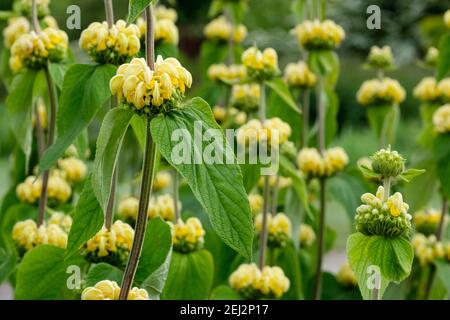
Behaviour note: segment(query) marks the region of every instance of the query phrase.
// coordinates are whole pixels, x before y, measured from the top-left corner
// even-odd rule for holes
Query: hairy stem
[[[175,223],[177,223],[181,217],[180,212],[179,203],[178,205],[179,197],[179,177],[178,173],[174,168],[172,173],[173,177],[173,195],[174,203],[175,219]]]
[[[390,195],[391,179],[391,177],[386,177],[383,179],[384,195],[383,201],[387,201]]]
[[[110,28],[113,26],[114,22],[114,18],[113,9],[112,0],[104,0],[104,4],[105,8],[106,18],[109,28]]]
[[[147,221],[147,214],[154,176],[156,157],[156,146],[153,140],[150,129],[150,123],[151,119],[148,116],[146,126],[146,142],[144,154],[142,178],[138,213],[135,226],[135,234],[127,265],[123,275],[119,300],[126,300],[130,289],[133,283],[141,253],[146,231]],[[146,18],[146,54],[147,62],[151,70],[154,70],[154,27],[153,8],[151,3],[145,10]]]
[[[269,186],[269,176],[264,176],[263,197],[263,209],[262,214],[263,216],[262,227],[260,235],[259,250],[260,248],[259,263],[259,267],[261,271],[264,266],[266,258],[267,243],[268,231],[268,227],[267,223],[269,211],[269,197],[270,193]]]
[[[57,101],[56,90],[55,85],[49,71],[48,67],[45,67],[44,70],[48,89],[48,93],[50,102],[50,119],[48,127],[48,131],[47,142],[46,148],[50,147],[54,141],[56,123]],[[38,226],[42,225],[45,219],[45,212],[47,204],[48,196],[48,183],[50,171],[48,170],[43,172],[42,181],[42,189],[39,201],[39,205],[37,221]]]
[[[309,89],[305,89],[303,93],[302,114],[303,126],[302,126],[301,147],[301,148],[305,148],[308,147],[309,127],[309,110],[310,108],[309,103],[310,105]]]

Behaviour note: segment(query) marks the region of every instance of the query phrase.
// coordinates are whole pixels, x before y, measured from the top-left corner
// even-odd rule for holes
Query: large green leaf
[[[216,287],[211,294],[210,299],[213,300],[244,300],[244,298],[230,287],[226,285],[221,285],[217,287]]]
[[[450,74],[450,34],[446,34],[440,41],[439,48],[439,57],[437,69],[437,80],[441,80],[442,79]]]
[[[70,299],[74,298],[77,292],[68,288],[67,282],[71,274],[67,272],[69,266],[78,266],[80,271],[84,269],[87,263],[81,256],[77,255],[70,258],[64,261],[64,249],[59,248],[51,245],[41,245],[26,253],[18,269],[15,298],[21,300],[55,300]]]
[[[194,98],[186,103],[182,108],[174,110],[169,113],[160,115],[151,121],[151,132],[154,140],[163,157],[186,179],[196,197],[209,215],[211,223],[218,234],[227,244],[245,257],[250,258],[252,254],[253,228],[250,209],[245,190],[243,186],[242,177],[238,164],[225,164],[225,156],[232,155],[232,151],[214,119],[209,105],[202,98]],[[198,161],[213,143],[215,152],[221,159],[220,163],[207,163],[210,161]],[[199,128],[203,134],[207,129],[209,133],[220,133],[213,136],[212,142],[202,141],[195,141],[194,126]],[[180,134],[177,141],[173,141],[172,134]],[[181,153],[183,159],[174,159],[173,156],[180,156]]]
[[[162,299],[171,300],[200,300],[207,299],[212,286],[214,271],[214,265],[212,255],[206,250],[201,250],[186,254],[174,252],[172,256],[172,260],[166,284],[162,295]],[[180,279],[183,279],[183,284],[180,286]]]
[[[140,286],[145,289],[148,293],[151,300],[159,300],[162,293],[168,276],[172,255],[172,250],[170,250],[163,264],[153,272],[144,280]]]
[[[367,108],[367,115],[369,123],[374,131],[381,144],[380,147],[387,147],[388,144],[393,144],[395,138],[396,132],[400,118],[400,110],[398,105],[385,105],[381,106],[373,106]]]
[[[65,64],[53,63],[49,63],[48,67],[52,78],[58,89],[61,90],[62,88],[65,74],[69,68],[69,65]]]
[[[450,265],[447,261],[443,260],[436,260],[433,262],[436,269],[436,275],[442,282],[446,289],[447,293],[447,297],[450,296],[450,276],[449,278],[450,272]]]
[[[68,246],[67,244],[66,258],[77,252],[83,244],[93,237],[102,228],[104,221],[104,216],[103,211],[93,191],[92,187],[91,178],[89,177],[86,181],[82,192],[76,206],[72,226],[68,238]]]
[[[8,121],[20,147],[26,155],[26,163],[27,165],[31,153],[32,145],[32,121],[33,99],[33,94],[35,81],[39,72],[27,69],[14,77],[7,100]]]
[[[255,186],[258,182],[261,175],[261,165],[257,164],[253,164],[245,163],[244,164],[240,164],[240,167],[243,177],[244,186],[247,193],[250,193]]]
[[[280,78],[274,78],[276,79],[266,81],[264,82],[266,86],[267,86],[274,91],[273,92],[279,96],[292,110],[298,114],[302,113],[301,112],[297,104],[292,96],[286,83]]]
[[[340,66],[339,59],[337,55],[334,51],[328,50],[319,50],[317,51],[311,51],[308,58],[308,63],[311,69],[315,74],[323,76],[325,78],[325,82],[329,87],[333,88],[335,85],[339,76],[339,72]]]
[[[154,218],[149,221],[139,263],[136,273],[135,280],[138,284],[144,281],[163,264],[164,264],[171,251],[172,239],[170,226],[160,218]],[[168,269],[166,271],[167,274]]]
[[[283,299],[296,300],[303,299],[304,297],[302,286],[302,282],[300,266],[299,260],[297,258],[297,253],[293,245],[289,245],[285,247],[278,249],[276,253],[276,265],[282,268],[285,274],[290,280],[290,286],[288,291],[283,295]],[[274,250],[273,248],[268,250]]]
[[[100,263],[91,267],[89,270],[85,280],[85,287],[96,286],[94,285],[100,281],[105,280],[115,281],[120,287],[123,274],[122,270],[121,270],[116,267],[106,263]]]
[[[128,18],[128,22],[134,22],[141,14],[147,6],[151,4],[154,0],[129,0]]]
[[[57,118],[58,137],[53,146],[47,149],[40,162],[40,169],[43,171],[54,165],[58,159],[80,134],[91,122],[97,112],[111,95],[109,87],[109,81],[114,75],[116,70],[115,66],[109,64],[103,65],[93,65],[75,64],[69,68],[65,74],[62,90]]]
[[[450,197],[450,178],[449,180],[450,174],[450,134],[441,134],[436,137],[434,144],[434,154],[436,161],[436,168],[438,177],[441,183],[441,186],[443,191],[447,197]]]
[[[367,284],[372,283],[371,279],[374,270],[370,267],[375,267],[379,268],[381,279],[380,294],[381,298],[390,281],[400,281],[406,278],[410,273],[414,255],[413,249],[409,241],[401,237],[367,236],[358,232],[353,234],[348,238],[347,247],[347,253],[350,265],[356,274],[361,293],[364,299],[371,299],[371,289]]]
[[[113,174],[118,158],[122,142],[131,120],[134,114],[132,110],[128,110],[119,108],[114,108],[107,113],[102,123],[98,137],[96,153],[93,167],[92,182],[93,190],[103,209],[106,210],[108,203],[113,178]]]

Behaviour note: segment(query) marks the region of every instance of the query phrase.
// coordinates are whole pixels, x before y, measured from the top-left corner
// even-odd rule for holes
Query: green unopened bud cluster
[[[387,149],[382,149],[378,151],[371,157],[372,163],[372,169],[377,173],[381,174],[383,178],[396,177],[404,171],[405,167],[404,162],[405,164],[405,159],[396,151],[391,151],[390,147]]]
[[[356,228],[357,231],[369,236],[373,235],[386,236],[409,236],[411,232],[412,226],[411,221],[412,217],[408,212],[409,207],[407,203],[403,202],[403,196],[398,192],[393,195],[386,200],[384,200],[385,189],[381,186],[377,190],[376,196],[370,193],[366,193],[361,196],[362,205],[357,208],[357,214],[355,218]]]

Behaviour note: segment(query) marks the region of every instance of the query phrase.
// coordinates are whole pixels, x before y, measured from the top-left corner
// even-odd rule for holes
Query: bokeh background
[[[337,87],[337,93],[340,99],[339,120],[339,132],[336,143],[346,149],[353,164],[361,157],[371,154],[377,147],[375,136],[368,127],[364,109],[357,104],[355,96],[362,81],[374,76],[371,72],[362,68],[362,64],[369,50],[372,45],[390,45],[393,49],[396,59],[397,67],[389,76],[398,79],[407,91],[408,98],[401,106],[402,121],[397,134],[396,147],[411,161],[417,156],[415,138],[420,130],[419,103],[412,96],[412,88],[425,76],[431,72],[421,67],[419,62],[429,46],[436,46],[439,38],[444,30],[442,15],[448,7],[448,1],[435,0],[340,0],[331,2],[327,15],[345,28],[347,36],[338,52],[341,62],[341,72]],[[292,0],[250,0],[248,12],[244,21],[249,31],[245,46],[257,43],[259,47],[274,47],[279,54],[281,69],[288,63],[299,59],[299,51],[296,39],[288,32],[295,26],[295,19],[291,9]],[[180,31],[180,46],[179,57],[192,73],[194,80],[194,88],[189,94],[201,94],[202,82],[206,80],[201,68],[200,49],[203,38],[203,27],[209,21],[208,11],[211,0],[167,0],[160,3],[177,9],[179,17],[177,24]],[[77,41],[81,30],[66,30],[66,10],[69,5],[76,4],[81,8],[81,27],[85,29],[91,22],[105,19],[103,1],[83,0],[53,0],[50,7],[52,14],[57,20],[61,28],[67,31],[71,40],[71,46],[78,61],[88,61],[78,49]],[[10,131],[5,109],[6,89],[0,83],[0,198],[9,186],[9,175],[12,165],[10,155],[16,144]],[[336,203],[330,203],[328,221],[336,230],[336,239],[335,250],[329,253],[324,266],[329,269],[337,268],[345,258],[343,254],[346,240],[351,228],[351,222],[342,206]],[[370,30],[366,28],[367,6],[377,4],[381,9],[382,28],[378,30]],[[113,0],[115,15],[115,19],[126,18],[129,1]],[[141,163],[135,157],[136,152],[123,155],[121,160],[130,164],[130,171],[137,171]],[[97,122],[90,130],[91,144],[94,148],[99,123]],[[10,9],[12,0],[0,0],[0,11]],[[0,30],[4,29],[5,21],[0,21]],[[121,174],[126,177],[126,172]]]

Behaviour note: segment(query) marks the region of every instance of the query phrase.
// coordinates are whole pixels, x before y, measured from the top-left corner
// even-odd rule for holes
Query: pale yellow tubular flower
[[[170,173],[166,171],[159,171],[155,176],[152,187],[154,191],[158,191],[167,188],[172,182],[172,177]]]
[[[168,8],[162,5],[157,5],[155,8],[155,16],[156,20],[167,19],[171,20],[172,22],[176,22],[178,17],[177,14],[176,10],[171,8]]]
[[[88,287],[84,289],[81,295],[81,300],[119,300],[120,291],[121,289],[115,281],[106,280],[102,280],[94,285],[94,287]]]
[[[252,214],[255,215],[261,212],[263,205],[263,198],[261,195],[257,194],[249,194],[248,197]]]
[[[364,106],[376,105],[380,104],[391,103],[399,104],[404,101],[406,97],[406,93],[404,88],[400,84],[397,80],[396,80],[387,77],[380,80],[378,79],[374,79],[365,81],[360,88],[357,93],[357,99],[360,104]]]
[[[450,104],[446,104],[437,109],[433,115],[433,122],[435,131],[441,134],[444,134],[450,132]]]
[[[336,275],[336,280],[343,285],[346,286],[356,287],[358,284],[357,278],[355,273],[354,272],[351,268],[348,262],[345,262],[345,263],[341,265]]]
[[[303,247],[310,247],[314,242],[316,238],[316,235],[313,228],[309,225],[305,224],[301,224],[299,228],[299,237],[300,245]]]
[[[344,149],[340,147],[335,147],[326,150],[324,154],[323,159],[325,167],[325,173],[329,176],[333,175],[338,172],[343,171],[348,164],[349,160],[348,156]]]
[[[54,214],[53,212],[47,222],[48,225],[53,225],[51,224],[57,225],[64,231],[67,233],[69,232],[72,225],[72,217],[61,212],[55,212]]]
[[[413,93],[416,98],[424,102],[433,102],[437,100],[440,96],[440,91],[439,91],[436,79],[433,77],[424,77],[418,84],[414,89]]]
[[[16,40],[17,39],[23,34],[28,33],[30,29],[30,24],[28,20],[24,17],[16,17],[8,19],[8,24],[3,31],[4,43],[5,48],[11,48],[11,47]]]
[[[83,181],[87,174],[87,167],[85,163],[81,160],[75,157],[69,157],[62,159],[58,160],[58,166],[65,174],[67,180],[72,183],[77,183]]]
[[[167,221],[173,221],[175,214],[175,203],[173,197],[169,194],[159,195],[161,196],[151,198],[149,205],[148,212],[148,217],[153,218],[159,216],[163,219]],[[181,211],[182,204],[179,200],[178,207]]]
[[[171,224],[172,228],[172,238],[175,251],[180,252],[186,253],[194,251],[199,249],[203,247],[204,242],[204,238],[205,232],[201,223],[199,219],[194,217],[190,217],[184,222],[180,219],[177,223]]]
[[[134,232],[133,228],[129,225],[119,220],[115,221],[110,230],[108,230],[104,227],[92,238],[86,243],[85,247],[86,251],[100,258],[108,256],[111,253],[116,253],[119,249],[128,252],[132,249],[131,248],[134,236]]]
[[[276,51],[272,48],[267,48],[262,51],[255,47],[251,47],[246,50],[242,54],[241,58],[243,65],[247,68],[247,73],[250,77],[255,79],[266,78],[268,79],[278,74],[279,70],[278,63],[278,59]]]
[[[300,24],[295,27],[292,31],[293,34],[296,35],[300,45],[306,48],[311,49],[333,49],[339,46],[345,37],[345,33],[343,29],[338,25],[334,22],[330,20],[321,21],[316,19],[317,20],[307,20]]]
[[[204,30],[204,34],[207,39],[212,40],[229,41],[231,36],[235,43],[239,43],[243,41],[247,35],[247,28],[243,25],[240,24],[234,27],[230,24],[224,16],[221,16],[211,21],[205,26]]]
[[[302,173],[309,177],[319,177],[325,174],[325,163],[321,156],[319,152],[316,148],[304,148],[300,150],[300,151],[297,157],[297,163],[299,168]]]
[[[450,102],[450,78],[445,78],[438,82],[438,90],[441,97],[445,102]]]
[[[29,219],[27,220],[18,222],[14,226],[12,232],[12,239],[21,247],[28,251],[38,245],[45,244],[53,245],[61,248],[65,248],[67,244],[67,234],[59,225],[53,224],[48,224],[50,225],[42,224],[39,228],[33,220]]]
[[[450,9],[446,11],[444,15],[444,22],[448,29],[449,27],[450,29]]]
[[[136,219],[139,205],[139,201],[137,198],[133,197],[127,197],[119,202],[118,209],[118,214],[125,218],[127,218]]]
[[[304,61],[300,61],[297,63],[289,63],[286,67],[284,73],[284,79],[288,85],[295,87],[306,88],[310,88],[315,86],[317,79],[314,73],[312,72]]]

